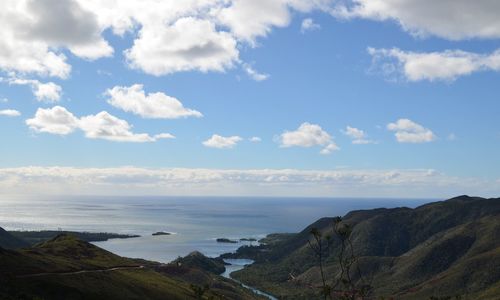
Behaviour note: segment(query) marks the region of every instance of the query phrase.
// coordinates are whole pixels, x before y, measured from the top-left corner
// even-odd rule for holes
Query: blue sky
[[[482,1],[472,11],[480,21],[463,20],[452,6],[467,5],[467,1],[449,2],[447,10],[434,19],[424,11],[440,7],[418,7],[412,16],[401,8],[387,9],[362,0],[340,4],[336,1],[295,1],[273,0],[271,5],[238,1],[190,1],[189,7],[178,7],[183,16],[166,14],[164,21],[154,14],[177,4],[168,0],[164,6],[148,0],[152,15],[135,15],[135,9],[117,8],[114,16],[96,1],[66,1],[62,4],[44,0],[35,5],[29,1],[10,7],[4,15],[5,20],[33,17],[39,21],[34,25],[13,23],[1,30],[5,51],[0,54],[0,137],[0,187],[6,193],[58,193],[68,188],[75,193],[115,193],[118,187],[123,193],[267,195],[436,197],[465,193],[498,195],[500,183],[500,133],[498,89],[500,54],[496,54],[500,28]],[[88,182],[88,172],[116,180]],[[173,100],[181,103],[181,110],[161,114],[162,109],[172,110]],[[56,12],[70,15],[59,22],[50,22]],[[137,98],[131,94],[133,85],[145,96]],[[418,6],[418,1],[404,0],[401,5]],[[165,103],[148,97],[157,92]],[[85,13],[94,17],[95,23],[84,20]],[[187,178],[175,170],[195,174]],[[251,22],[243,17],[262,15]],[[56,61],[46,62],[49,55],[56,55]],[[72,175],[62,176],[55,166]],[[129,166],[141,174],[131,176]],[[240,175],[224,175],[228,169]],[[182,183],[168,179],[183,177]],[[15,51],[15,45],[27,50]]]

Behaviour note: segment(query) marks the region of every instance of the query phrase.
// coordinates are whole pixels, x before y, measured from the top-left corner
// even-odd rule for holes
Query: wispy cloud
[[[351,138],[353,144],[372,144],[376,143],[376,142],[367,138],[367,134],[362,130],[354,127],[348,126],[347,126],[345,130],[341,130],[342,133],[350,138]]]
[[[21,113],[19,111],[11,109],[7,109],[3,110],[0,110],[0,116],[16,117],[21,115]]]
[[[239,136],[231,136],[227,137],[221,136],[217,134],[215,134],[207,140],[202,143],[204,146],[212,148],[226,149],[230,149],[235,147],[238,143],[244,139]]]
[[[403,143],[425,143],[434,141],[437,138],[431,130],[420,125],[408,119],[399,119],[394,123],[390,123],[387,125],[387,129],[395,132],[395,135],[398,142]]]
[[[449,50],[441,52],[419,52],[403,51],[397,48],[389,49],[382,49],[368,48],[368,52],[372,57],[372,69],[392,80],[397,79],[401,77],[412,82],[427,80],[428,81],[453,81],[462,76],[466,76],[479,71],[500,71],[500,49],[490,54],[479,54],[457,50]]]
[[[311,18],[307,18],[303,20],[301,24],[301,33],[305,33],[309,31],[312,31],[321,29],[321,27],[319,24],[315,23],[313,19]]]

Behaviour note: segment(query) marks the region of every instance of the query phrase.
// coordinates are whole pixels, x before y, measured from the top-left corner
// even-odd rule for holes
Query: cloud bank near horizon
[[[152,169],[133,167],[103,168],[48,167],[30,166],[32,167],[0,168],[0,189],[4,195],[12,194],[45,195],[63,194],[68,195],[152,195],[221,196],[264,196],[345,197],[377,197],[426,198],[449,197],[461,194],[475,194],[483,196],[494,196],[500,193],[499,181],[474,178],[453,177],[432,169],[380,170],[353,170],[349,169],[325,170],[270,169],[238,170],[174,168]]]

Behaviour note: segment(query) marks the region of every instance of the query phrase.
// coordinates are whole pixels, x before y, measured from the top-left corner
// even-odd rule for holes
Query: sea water
[[[244,238],[261,238],[270,233],[298,232],[321,217],[343,215],[352,210],[403,206],[414,207],[434,200],[430,199],[384,199],[320,198],[262,198],[240,197],[104,197],[100,196],[36,197],[12,197],[0,196],[0,226],[7,230],[62,230],[135,234],[142,237],[127,239],[114,239],[93,244],[122,256],[167,262],[196,250],[212,257],[228,252],[234,251],[239,247],[252,242],[240,242],[233,244],[216,242],[216,238],[227,238],[237,240]],[[171,232],[171,235],[151,236],[158,231]]]

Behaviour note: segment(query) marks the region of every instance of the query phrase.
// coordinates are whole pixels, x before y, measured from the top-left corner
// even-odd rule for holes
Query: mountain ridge
[[[466,295],[473,294],[479,297],[482,292],[495,288],[500,280],[500,252],[500,198],[488,199],[463,195],[446,200],[425,204],[413,209],[404,207],[388,209],[359,210],[349,212],[342,218],[343,222],[353,227],[351,237],[355,254],[359,259],[359,265],[367,277],[371,278],[374,294],[378,296],[396,296],[403,299],[423,299],[436,295],[445,296]],[[306,286],[317,286],[321,283],[316,259],[307,242],[311,237],[311,229],[315,228],[326,236],[331,229],[333,218],[321,218],[297,234],[289,236],[267,248],[244,249],[247,257],[256,260],[255,264],[234,274],[237,279],[245,283],[269,292],[277,296],[286,296],[290,299],[301,299],[308,296],[315,295],[315,291],[307,291]],[[335,259],[339,249],[334,239],[331,250],[325,261],[325,271],[333,277],[338,273],[338,264]],[[490,270],[487,274],[482,270]]]

